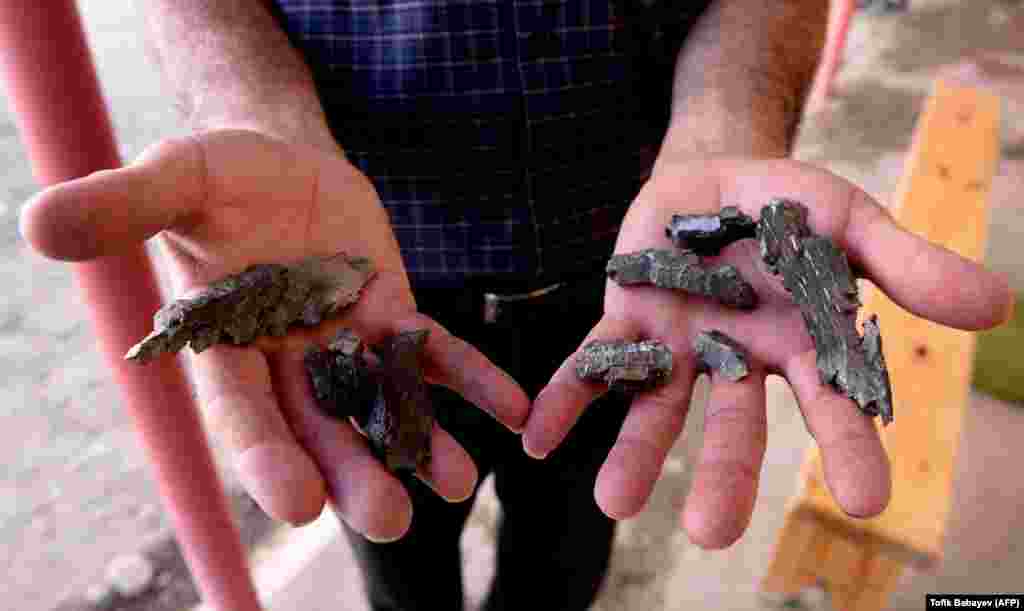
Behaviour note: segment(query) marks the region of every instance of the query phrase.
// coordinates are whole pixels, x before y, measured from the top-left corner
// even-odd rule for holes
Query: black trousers
[[[590,607],[606,574],[616,523],[604,515],[593,500],[595,477],[617,436],[627,409],[620,398],[609,394],[590,405],[562,445],[541,462],[525,455],[520,438],[451,391],[436,387],[431,390],[439,424],[471,454],[482,478],[492,472],[502,509],[497,549],[496,576],[483,609],[490,611],[514,609],[573,611]],[[524,303],[503,305],[496,323],[483,323],[483,289],[416,291],[418,307],[453,333],[474,345],[521,384],[532,400],[564,360],[575,349],[601,316],[604,277],[574,282],[550,294]],[[413,501],[413,520],[407,536],[393,543],[376,544],[345,527],[362,569],[371,606],[375,611],[460,610],[464,607],[459,540],[476,495],[461,503],[447,503],[412,475],[402,479]]]

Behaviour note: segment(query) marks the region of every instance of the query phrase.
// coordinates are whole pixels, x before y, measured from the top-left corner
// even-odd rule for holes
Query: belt
[[[506,303],[527,302],[531,301],[556,291],[564,286],[565,282],[560,282],[528,292],[518,293],[500,294],[486,291],[483,295],[484,301],[484,322],[490,324],[497,322],[498,317],[502,304]]]
[[[515,278],[479,277],[473,278],[459,287],[414,287],[414,293],[422,309],[427,313],[434,311],[459,312],[458,316],[465,317],[488,324],[494,324],[506,315],[514,316],[513,311],[525,311],[550,307],[555,301],[570,297],[581,304],[600,303],[603,293],[605,276],[601,274],[576,274],[533,282]]]

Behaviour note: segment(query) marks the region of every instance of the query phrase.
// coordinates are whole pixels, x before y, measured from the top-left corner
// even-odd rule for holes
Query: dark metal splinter
[[[756,237],[756,221],[733,206],[725,206],[716,214],[697,214],[673,215],[670,223],[666,228],[666,236],[670,238],[677,247],[690,250],[701,256],[715,256],[725,247],[738,240]]]
[[[651,389],[664,382],[670,377],[673,364],[672,353],[665,344],[652,340],[637,342],[630,342],[623,340],[594,340],[585,345],[576,357],[576,374],[580,379],[605,382],[611,390],[626,392],[636,392]]]
[[[710,270],[701,266],[697,255],[691,251],[679,251],[647,249],[638,252],[613,255],[606,266],[606,272],[609,278],[621,285],[649,284],[659,287],[679,290],[712,298],[724,305],[744,309],[754,308],[758,298],[752,287],[740,274],[734,266],[724,265]]]
[[[773,199],[762,211],[758,229],[762,258],[772,272],[782,277],[783,283],[798,305],[817,352],[817,368],[822,382],[831,385],[847,395],[867,414],[880,416],[884,425],[893,421],[892,391],[883,355],[877,319],[874,315],[864,321],[864,336],[859,336],[856,327],[857,311],[861,305],[856,284],[845,255],[829,238],[813,235],[807,224],[808,209],[798,202],[784,199]]]
[[[738,381],[746,377],[749,373],[749,360],[746,350],[735,340],[724,333],[717,330],[699,332],[694,341],[694,350],[698,358],[698,369],[703,372],[716,372],[731,381]]]
[[[193,298],[179,299],[161,308],[154,316],[154,331],[129,350],[123,358],[143,364],[165,352],[177,352],[188,344],[195,353],[200,353],[212,345],[220,343],[245,345],[262,336],[283,336],[292,324],[313,326],[357,301],[362,289],[375,273],[369,259],[352,257],[339,253],[329,257],[311,257],[293,264],[259,264],[215,282]]]
[[[317,347],[310,348],[305,355],[305,365],[319,406],[327,415],[337,418],[353,417],[368,438],[376,456],[392,471],[414,471],[429,463],[434,410],[423,375],[422,356],[429,331],[421,330],[402,333],[387,339],[374,351],[380,362],[372,365],[365,357],[365,346],[351,330],[343,329],[323,351]]]

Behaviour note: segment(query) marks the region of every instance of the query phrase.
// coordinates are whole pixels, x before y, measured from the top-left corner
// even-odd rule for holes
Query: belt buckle
[[[483,318],[485,323],[490,324],[496,323],[501,310],[501,304],[506,303],[526,301],[537,298],[550,293],[562,287],[563,283],[559,282],[527,293],[509,294],[499,294],[488,292],[484,292],[484,311]]]

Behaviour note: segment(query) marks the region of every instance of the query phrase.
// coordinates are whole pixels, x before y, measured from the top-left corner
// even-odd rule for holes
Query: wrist
[[[176,107],[187,128],[196,131],[236,128],[259,132],[290,143],[310,145],[337,153],[341,149],[331,135],[310,68],[298,48],[294,46],[274,14],[272,2],[245,0],[153,0],[146,3],[147,48],[169,91],[174,94]]]
[[[335,139],[322,115],[287,115],[279,113],[257,112],[222,114],[189,120],[190,127],[195,131],[203,131],[225,129],[236,129],[252,131],[292,144],[311,146],[333,154],[344,155],[343,149]]]
[[[782,99],[770,101],[763,98],[756,101],[716,100],[713,96],[698,103],[694,101],[674,113],[657,158],[655,169],[662,165],[696,160],[728,157],[733,158],[768,159],[788,157],[791,150],[794,121],[789,118],[791,114]]]

